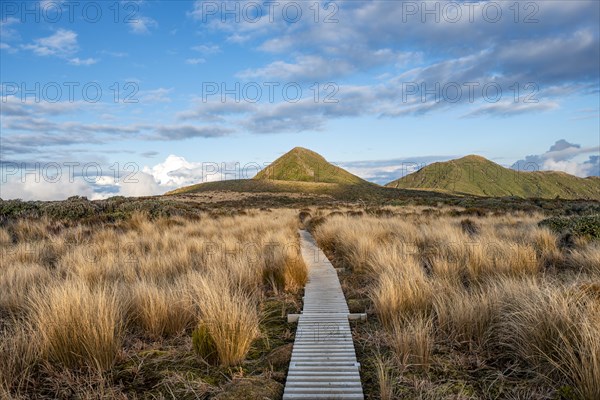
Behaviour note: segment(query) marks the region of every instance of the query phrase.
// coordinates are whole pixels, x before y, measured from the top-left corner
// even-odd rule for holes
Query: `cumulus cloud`
[[[0,165],[2,183],[0,197],[5,200],[19,198],[25,200],[62,200],[74,195],[86,196],[91,199],[99,199],[117,195],[128,196],[145,196],[158,195],[180,187],[199,183],[231,179],[244,179],[253,177],[260,167],[257,165],[243,166],[236,162],[222,162],[214,160],[206,160],[202,162],[191,162],[180,156],[170,154],[165,160],[154,165],[141,167],[134,163],[120,165],[122,170],[114,171],[114,163],[82,162],[69,169],[64,161],[57,161],[52,164],[62,166],[61,174],[54,176],[55,167],[48,167],[51,163],[25,163],[5,162]],[[152,157],[157,152],[148,152]],[[87,170],[85,166],[92,166]]]
[[[117,185],[119,189],[118,194],[123,196],[130,197],[148,196],[161,194],[165,192],[164,188],[161,188],[159,184],[153,176],[145,172],[138,171],[130,178],[123,182],[118,183]]]
[[[0,198],[6,200],[10,199],[35,200],[47,201],[62,200],[74,195],[84,196],[91,198],[96,198],[92,187],[80,178],[71,182],[54,182],[44,179],[35,179],[32,175],[24,179],[12,179],[2,183],[2,189],[0,194]]]
[[[244,179],[251,178],[257,171],[257,166],[248,167],[240,165],[240,163],[230,161],[226,162],[214,160],[205,160],[201,162],[188,161],[183,157],[175,155],[169,155],[164,161],[151,167],[144,167],[142,172],[152,177],[157,184],[163,191],[172,190],[179,187],[200,183],[217,181],[231,179]]]
[[[513,164],[511,168],[524,171],[549,170],[561,171],[581,177],[594,176],[600,176],[600,146],[588,147],[583,147],[578,144],[571,143],[564,139],[560,139],[544,153],[537,155],[529,155]]]

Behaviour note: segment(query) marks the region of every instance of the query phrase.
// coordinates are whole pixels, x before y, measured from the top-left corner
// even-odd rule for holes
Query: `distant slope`
[[[471,155],[462,158],[445,162],[438,162],[425,167],[416,172],[389,183],[385,186],[395,188],[429,190],[455,194],[495,197],[514,196],[525,198],[553,198],[558,197],[564,199],[591,199],[600,200],[600,178],[581,178],[561,172],[549,171],[522,172],[503,167],[480,156]]]
[[[305,182],[332,183],[348,185],[361,184],[369,184],[368,182],[328,162],[319,154],[310,150],[300,147],[296,147],[276,160],[267,167],[259,172],[253,179],[256,180],[271,180],[282,181]]]
[[[277,159],[266,168],[261,170],[253,179],[231,180],[216,182],[208,182],[185,187],[166,193],[167,195],[208,192],[213,191],[251,193],[293,193],[330,196],[339,199],[353,199],[378,197],[382,193],[389,195],[392,190],[366,181],[328,162],[316,152],[300,147],[296,147]]]
[[[175,195],[202,194],[218,192],[223,193],[228,192],[267,195],[271,193],[288,194],[296,194],[315,198],[320,197],[346,201],[355,201],[359,200],[372,201],[404,201],[415,199],[438,201],[447,200],[454,197],[448,195],[435,192],[395,189],[381,186],[371,183],[350,185],[333,183],[309,182],[300,182],[279,180],[257,179],[245,179],[241,180],[230,180],[214,182],[208,182],[185,187],[166,193],[165,195]]]
[[[217,191],[243,192],[252,193],[297,193],[328,194],[339,185],[327,183],[302,182],[278,181],[247,179],[229,180],[202,183],[184,187],[165,193],[168,195]]]

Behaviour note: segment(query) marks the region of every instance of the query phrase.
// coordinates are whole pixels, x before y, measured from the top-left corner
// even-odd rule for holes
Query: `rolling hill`
[[[525,198],[595,199],[600,200],[600,178],[581,178],[562,172],[548,171],[523,172],[503,167],[482,157],[474,155],[470,155],[462,158],[445,162],[434,163],[404,177],[389,183],[385,186],[393,188],[434,191],[452,194],[497,197],[515,196]]]
[[[166,195],[215,192],[260,193],[294,193],[328,197],[338,199],[354,200],[359,199],[371,199],[394,198],[400,193],[397,189],[386,188],[364,180],[328,162],[320,154],[301,147],[296,147],[277,159],[251,179],[229,180],[196,184],[171,191]]]
[[[587,199],[600,200],[600,177],[580,178],[561,172],[550,171],[530,172],[521,172],[506,168],[482,157],[473,155],[450,161],[434,163],[423,168],[416,172],[382,186],[366,181],[330,163],[318,153],[300,147],[296,147],[276,160],[251,179],[231,180],[202,183],[180,188],[166,194],[169,195],[214,192],[259,193],[294,193],[306,195],[324,196],[344,200],[372,199],[383,200],[395,200],[415,198],[447,198],[458,196],[534,198],[555,199]]]
[[[283,155],[257,174],[253,179],[256,180],[272,180],[281,181],[304,182],[329,183],[349,185],[360,184],[369,184],[368,182],[352,174],[347,171],[332,164],[316,152],[300,147],[296,147]]]

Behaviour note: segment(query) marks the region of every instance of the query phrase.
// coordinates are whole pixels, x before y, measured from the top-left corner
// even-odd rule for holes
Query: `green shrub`
[[[546,227],[559,234],[570,234],[578,236],[586,236],[595,239],[600,239],[600,214],[595,214],[597,215],[562,217],[554,217],[546,219],[540,222],[538,226]]]

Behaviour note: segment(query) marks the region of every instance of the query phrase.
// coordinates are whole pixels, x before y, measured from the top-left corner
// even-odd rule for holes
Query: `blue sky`
[[[599,99],[600,42],[599,37],[600,2],[594,1],[487,1],[483,2],[419,1],[281,1],[155,1],[1,2],[1,122],[2,198],[59,199],[78,194],[94,198],[111,196],[160,194],[175,187],[225,177],[246,177],[244,165],[265,165],[295,146],[307,147],[359,175],[382,184],[401,175],[408,165],[423,164],[477,153],[509,167],[532,162],[540,169],[562,170],[580,176],[599,175],[600,144]]]

